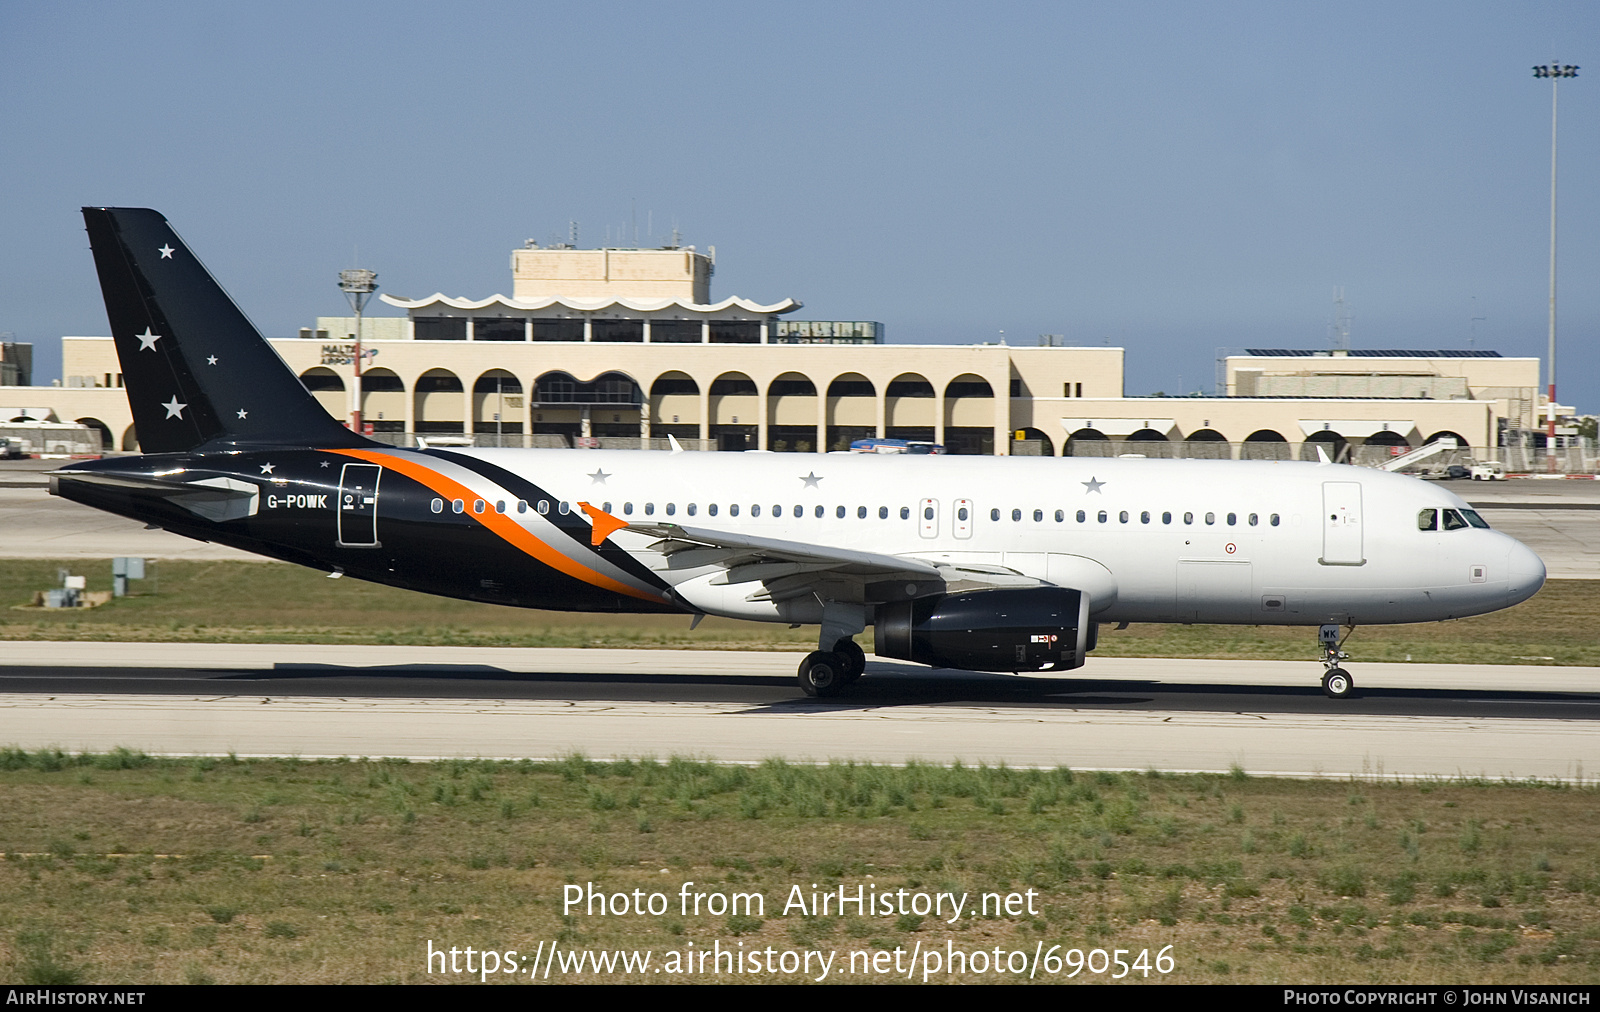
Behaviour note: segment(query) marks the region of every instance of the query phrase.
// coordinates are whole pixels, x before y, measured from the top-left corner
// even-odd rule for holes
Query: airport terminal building
[[[381,299],[406,315],[366,316],[358,329],[354,317],[328,317],[272,344],[330,412],[386,441],[529,446],[662,447],[670,434],[688,448],[816,452],[848,448],[852,440],[874,436],[937,442],[953,453],[1315,458],[1317,444],[1341,458],[1369,464],[1442,435],[1454,435],[1463,446],[1499,447],[1542,424],[1538,358],[1504,358],[1494,352],[1426,350],[1340,352],[1260,348],[1225,358],[1226,397],[1126,397],[1123,390],[1124,350],[1113,347],[891,344],[880,322],[796,320],[801,302],[711,297],[715,250],[542,248],[533,243],[511,253],[512,295]],[[11,388],[23,403],[49,403],[59,418],[91,424],[112,450],[137,446],[112,342],[107,337],[66,337],[62,387]],[[0,414],[10,405],[0,386]]]

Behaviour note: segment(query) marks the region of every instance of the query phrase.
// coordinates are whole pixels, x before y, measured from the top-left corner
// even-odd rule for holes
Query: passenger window
[[[565,501],[560,501],[558,504],[558,512],[562,515],[567,515],[570,511],[571,508],[569,503]]]
[[[442,513],[444,504],[442,499],[438,498],[434,498],[431,502],[431,511],[436,514]]]
[[[730,517],[737,517],[739,514],[739,504],[730,504],[729,513]]]
[[[644,513],[647,517],[653,515],[654,511],[654,503],[646,503],[644,506]]]
[[[623,511],[624,515],[632,515],[633,509],[633,504],[630,502],[623,504]]]
[[[1076,511],[1076,520],[1078,523],[1082,523],[1086,522],[1086,512],[1082,510]]]
[[[478,499],[474,501],[473,508],[473,512],[476,514],[482,514],[486,508],[486,504],[484,500]]]
[[[843,519],[846,515],[846,507],[842,506],[836,507],[836,518]]]
[[[1226,521],[1229,526],[1237,525],[1237,515],[1231,512],[1226,516]]]
[[[909,519],[910,515],[910,507],[902,507],[900,510],[900,517],[903,521]]]
[[[517,500],[517,512],[520,514],[526,514],[528,507],[528,503],[524,500]]]
[[[1183,520],[1184,524],[1189,525],[1194,522],[1194,514],[1191,512],[1185,512],[1183,515]]]
[[[452,511],[457,514],[463,513],[464,508],[464,501],[460,499],[456,499],[452,501]]]
[[[686,506],[686,511],[689,516],[695,516],[697,513],[697,504],[691,503]]]
[[[612,504],[608,501],[602,504],[602,510],[607,513],[612,513]]]
[[[1064,511],[1059,509],[1054,512],[1054,518],[1055,522],[1060,523],[1064,521],[1065,517]]]
[[[1119,522],[1126,524],[1129,522],[1129,515],[1128,511],[1120,511],[1119,516]]]
[[[819,504],[814,510],[814,516],[819,519],[823,517],[825,513],[825,508]]]
[[[1270,525],[1275,527],[1280,525],[1280,516],[1275,513],[1270,515]]]
[[[751,506],[751,517],[760,517],[761,513],[761,508],[759,504],[756,504]]]
[[[496,513],[503,514],[505,513],[505,501],[497,501],[495,508]]]
[[[1258,526],[1259,516],[1255,512],[1248,515],[1248,522],[1250,526]]]
[[[1107,522],[1108,518],[1108,513],[1103,510],[1098,512],[1097,516],[1098,522],[1103,524]]]
[[[1163,524],[1170,524],[1172,521],[1172,516],[1171,512],[1163,512],[1162,519]]]
[[[718,515],[718,510],[719,508],[717,504],[713,503],[708,505],[708,516],[714,517]]]
[[[667,516],[671,516],[675,515],[676,507],[674,503],[668,503],[665,507],[665,512]]]
[[[1468,527],[1468,523],[1457,510],[1453,509],[1442,509],[1443,530],[1450,531],[1461,529]]]
[[[1204,517],[1206,525],[1214,525],[1215,521],[1215,513],[1207,512]]]
[[[1000,521],[1000,511],[997,507],[991,510],[991,521]]]
[[[1014,522],[1020,521],[1022,518],[1022,510],[1013,508],[1011,517]]]
[[[547,515],[549,511],[549,502],[546,500],[540,500],[537,505],[537,512],[541,515]]]
[[[859,506],[857,510],[857,515],[858,519],[865,519],[867,516],[867,508],[864,506]]]
[[[1151,522],[1151,514],[1147,511],[1141,511],[1141,523],[1148,524]]]
[[[1437,516],[1437,511],[1430,508],[1419,512],[1417,520],[1417,526],[1420,531],[1438,531]]]
[[[1489,529],[1489,525],[1481,517],[1476,511],[1464,509],[1461,512],[1472,526],[1483,529]]]
[[[783,509],[781,505],[773,505],[771,515],[775,518],[781,518],[783,514]]]
[[[879,509],[879,519],[882,520],[888,519],[889,511],[887,507],[881,507]],[[797,516],[798,514],[798,507],[797,509]]]
[[[958,519],[961,521],[967,521],[969,518],[969,510],[965,507],[961,507],[958,511]]]

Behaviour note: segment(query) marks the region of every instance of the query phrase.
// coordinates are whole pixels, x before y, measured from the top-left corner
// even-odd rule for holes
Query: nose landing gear
[[[1321,686],[1328,698],[1341,699],[1352,697],[1355,688],[1353,678],[1338,664],[1350,656],[1340,648],[1354,629],[1353,623],[1344,635],[1340,635],[1340,626],[1336,624],[1324,624],[1319,629],[1319,642],[1323,655],[1322,660],[1325,670]]]

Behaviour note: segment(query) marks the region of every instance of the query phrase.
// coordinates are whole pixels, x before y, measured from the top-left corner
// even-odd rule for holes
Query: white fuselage
[[[1471,511],[1465,502],[1436,484],[1376,470],[1333,464],[1129,459],[599,451],[460,450],[517,473],[571,505],[586,501],[624,521],[692,527],[1004,572],[1089,592],[1094,620],[1102,622],[1202,622],[1294,625],[1406,623],[1447,619],[1499,610],[1531,597],[1545,580],[1542,560],[1515,539],[1484,527],[1418,529],[1422,511]],[[661,575],[685,603],[708,614],[767,621],[815,621],[810,601],[775,603],[727,581],[719,569],[674,566],[650,548],[657,538],[623,529],[611,539]]]

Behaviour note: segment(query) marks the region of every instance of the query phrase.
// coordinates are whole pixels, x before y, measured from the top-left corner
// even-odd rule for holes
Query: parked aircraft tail
[[[207,445],[356,447],[375,445],[332,418],[192,253],[159,212],[146,208],[83,208],[83,212],[141,449],[146,453],[179,452]]]

